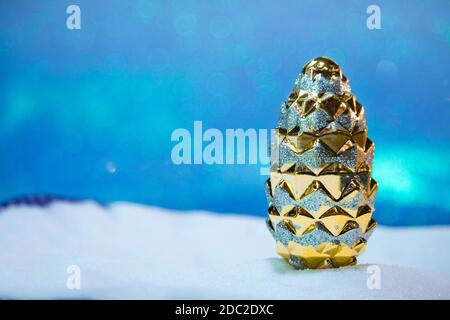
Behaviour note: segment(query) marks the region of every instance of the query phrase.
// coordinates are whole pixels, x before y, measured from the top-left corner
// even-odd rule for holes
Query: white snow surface
[[[378,226],[368,244],[366,252],[360,257],[358,266],[329,270],[296,271],[276,255],[274,242],[262,218],[230,214],[225,215],[205,212],[180,212],[128,203],[115,203],[105,208],[89,201],[78,203],[56,202],[45,208],[25,206],[10,207],[0,212],[0,298],[25,299],[263,299],[450,299],[450,227],[393,228]],[[67,269],[73,265],[80,267],[80,289],[68,289],[67,282],[75,274],[68,274]],[[379,289],[373,287],[377,270],[379,270]]]

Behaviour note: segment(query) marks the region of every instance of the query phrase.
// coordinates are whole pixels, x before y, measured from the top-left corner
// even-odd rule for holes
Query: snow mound
[[[204,212],[179,212],[127,203],[117,203],[104,208],[93,202],[69,203],[60,200],[46,207],[26,206],[10,207],[0,211],[0,298],[42,299],[63,298],[123,299],[217,299],[221,298],[248,299],[450,299],[450,258],[446,244],[450,242],[450,227],[390,228],[380,226],[376,229],[358,266],[331,270],[294,270],[276,255],[273,241],[261,218],[238,215],[222,215]],[[71,266],[80,271],[80,289],[74,289],[66,284],[75,275]]]

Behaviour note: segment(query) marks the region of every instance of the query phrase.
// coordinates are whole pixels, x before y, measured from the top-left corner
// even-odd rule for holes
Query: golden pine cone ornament
[[[352,94],[348,81],[337,64],[329,58],[319,57],[307,63],[296,80],[293,90],[281,107],[277,129],[272,140],[270,177],[266,182],[266,194],[269,204],[267,225],[275,240],[277,252],[293,266],[298,269],[334,268],[356,264],[356,257],[365,249],[365,245],[377,223],[372,218],[377,187],[376,181],[371,178],[371,174],[374,151],[374,143],[367,138],[367,130],[363,107]]]

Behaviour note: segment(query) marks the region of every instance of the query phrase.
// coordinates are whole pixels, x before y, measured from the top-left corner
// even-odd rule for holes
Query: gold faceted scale
[[[276,134],[272,141],[270,178],[266,181],[266,194],[269,205],[267,225],[276,241],[277,252],[297,269],[333,268],[356,264],[356,257],[365,249],[365,245],[376,225],[372,217],[377,189],[377,184],[371,175],[374,152],[374,144],[368,137],[363,107],[352,94],[348,81],[337,64],[328,58],[319,57],[307,63],[298,77],[294,87],[287,100],[281,107]]]

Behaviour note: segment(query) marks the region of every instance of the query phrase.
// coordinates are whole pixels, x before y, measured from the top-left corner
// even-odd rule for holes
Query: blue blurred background
[[[259,165],[174,165],[171,160],[171,133],[177,128],[193,129],[193,120],[202,120],[204,129],[210,128],[273,128],[276,124],[279,107],[288,94],[303,64],[315,56],[326,55],[336,60],[349,78],[354,93],[365,107],[370,136],[376,143],[374,174],[380,185],[375,216],[381,224],[398,225],[447,224],[450,220],[450,90],[449,86],[450,56],[450,1],[445,1],[232,1],[91,1],[16,1],[0,3],[0,196],[2,200],[29,194],[55,194],[107,202],[123,200],[184,210],[197,209],[265,216],[267,208]],[[81,30],[67,30],[66,7],[75,3],[81,7]],[[381,31],[366,28],[367,8],[371,3],[381,7]]]

